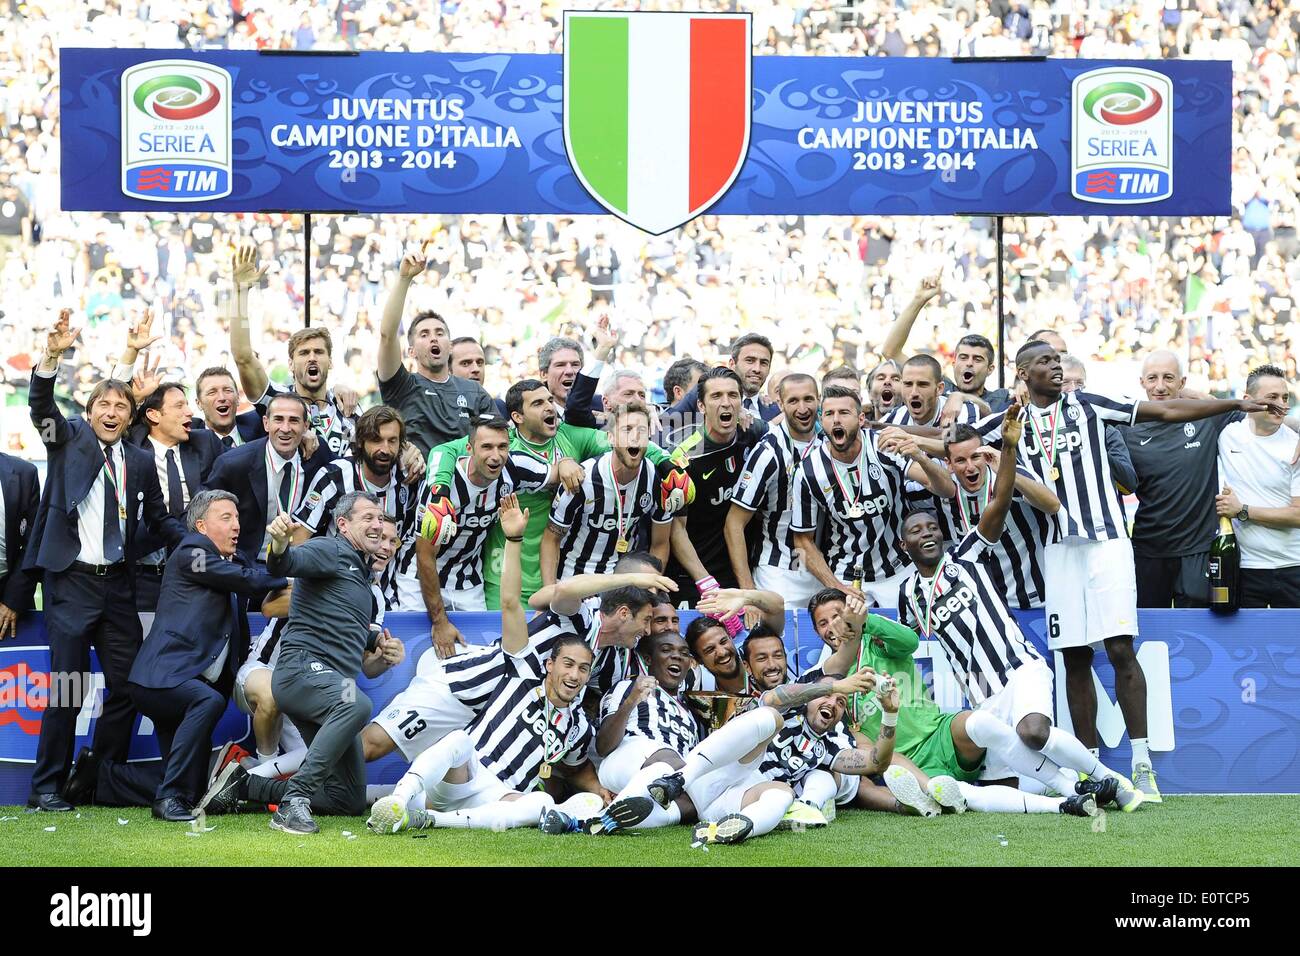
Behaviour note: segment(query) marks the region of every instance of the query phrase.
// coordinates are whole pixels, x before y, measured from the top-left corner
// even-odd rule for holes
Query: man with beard
[[[888,415],[902,404],[901,391],[902,369],[898,362],[892,359],[887,359],[878,364],[867,376],[867,393],[870,416],[873,422],[883,422]],[[853,390],[858,391],[855,383]],[[823,382],[823,387],[830,383]]]
[[[976,526],[947,554],[938,520],[929,512],[912,512],[903,520],[903,547],[916,569],[899,585],[899,623],[914,627],[937,644],[960,681],[977,714],[995,719],[965,722],[965,733],[976,746],[997,752],[1016,773],[1032,777],[1066,795],[1076,788],[1076,772],[1093,779],[1086,782],[1095,794],[1109,798],[1107,777],[1115,782],[1114,799],[1126,813],[1142,805],[1142,795],[1131,783],[1102,764],[1076,737],[1053,725],[1052,671],[1021,632],[990,569],[991,550],[1001,536],[1015,485],[1017,449],[1023,427],[1021,406],[1014,400],[999,424],[1004,440],[992,495]],[[1054,582],[1048,577],[1049,596]]]
[[[742,388],[741,378],[732,369],[717,367],[702,375],[698,386],[699,404],[705,422],[672,452],[673,463],[686,470],[695,486],[695,502],[674,523],[672,534],[673,559],[667,575],[678,582],[678,595],[692,606],[709,591],[738,585],[727,547],[724,529],[734,488],[748,454],[768,430],[768,424],[758,419],[745,428],[740,427]],[[738,629],[738,620],[729,625]]]
[[[293,394],[303,399],[308,411],[308,423],[320,440],[321,447],[313,456],[313,467],[319,467],[332,458],[343,455],[353,436],[354,420],[351,409],[355,407],[356,397],[340,395],[328,387],[328,379],[332,364],[332,341],[328,330],[321,328],[303,328],[293,333],[286,345],[294,384],[292,389],[286,389],[271,382],[251,343],[248,314],[248,297],[251,289],[261,284],[267,268],[258,264],[256,245],[245,243],[235,250],[232,262],[232,288],[229,302],[233,312],[230,318],[231,353],[235,360],[245,394],[264,415],[276,395]]]
[[[605,433],[561,422],[551,393],[544,382],[534,379],[525,379],[510,386],[506,398],[512,426],[510,449],[530,456],[543,466],[554,470],[562,487],[569,490],[578,487],[584,476],[581,462],[610,450]],[[541,543],[548,522],[555,491],[549,488],[520,495],[520,505],[530,513],[523,556],[524,594],[527,601],[543,584],[540,566]],[[499,585],[504,538],[499,526],[492,526],[484,546],[483,573],[485,602],[488,610],[499,607]],[[429,458],[428,471],[431,485],[445,487],[451,482],[456,461],[466,454],[467,439],[460,439],[434,449]],[[453,638],[463,644],[458,632],[441,635],[435,629],[435,643],[441,657],[454,653]],[[650,445],[645,455],[658,463],[667,457],[662,450]]]
[[[449,365],[451,357],[451,339],[446,321],[435,312],[425,311],[413,316],[407,329],[408,350],[418,369],[414,374],[405,368],[398,336],[407,294],[413,280],[425,271],[426,262],[422,253],[405,256],[399,265],[397,282],[387,300],[381,320],[378,375],[382,401],[401,413],[412,440],[422,454],[427,454],[431,448],[467,434],[472,418],[495,411],[495,403],[479,383],[453,375]]]
[[[481,416],[472,422],[467,447],[468,455],[455,460],[447,485],[427,485],[421,508],[426,509],[431,503],[446,499],[454,509],[455,531],[450,540],[421,542],[417,545],[427,563],[430,554],[436,558],[436,567],[427,573],[426,592],[432,589],[434,575],[444,608],[455,611],[486,611],[483,581],[483,548],[490,531],[496,522],[502,500],[506,495],[534,492],[553,485],[558,479],[557,469],[523,450],[510,451],[510,427],[505,420],[494,416]]]
[[[502,577],[502,641],[482,659],[490,665],[486,672],[475,659],[483,703],[465,730],[452,731],[417,756],[390,796],[376,801],[366,825],[373,833],[386,834],[429,827],[501,829],[532,824],[555,803],[540,787],[557,771],[579,792],[560,808],[581,820],[597,814],[604,800],[584,795],[603,792],[586,754],[593,732],[580,704],[592,671],[593,653],[583,638],[568,632],[543,645],[530,634],[521,597],[521,533],[508,538]],[[449,672],[449,680],[454,689],[457,677]]]
[[[722,589],[711,593],[701,600],[697,609],[701,614],[688,624],[685,637],[693,658],[704,668],[717,691],[752,699],[762,691],[778,685],[791,677],[783,643],[779,640],[765,645],[770,653],[754,661],[752,669],[742,660],[730,629],[720,622],[737,615],[746,607],[751,619],[756,614],[758,619],[749,629],[746,642],[759,637],[781,637],[785,624],[785,606],[783,597],[775,592],[738,589]]]
[[[1137,621],[1134,561],[1124,514],[1115,488],[1104,437],[1106,423],[1127,427],[1145,421],[1188,422],[1232,412],[1273,410],[1273,405],[1251,401],[1174,399],[1140,402],[1081,391],[1065,392],[1060,352],[1043,340],[1024,345],[1016,355],[1017,378],[1026,385],[1029,402],[1026,427],[1017,435],[1025,466],[1055,493],[1062,506],[1054,517],[1054,542],[1044,550],[1045,598],[1050,649],[1062,651],[1066,670],[1067,696],[1075,733],[1093,753],[1097,753],[1096,698],[1092,665],[1094,644],[1103,644],[1114,669],[1116,693],[1132,744],[1134,776],[1143,790],[1157,797],[1147,741],[1146,681],[1134,650]],[[974,426],[988,444],[1002,445],[1002,416],[991,416]]]
[[[738,338],[731,346],[727,368],[734,372],[740,385],[742,397],[738,409],[757,421],[769,421],[781,415],[779,406],[763,399],[763,389],[770,372],[774,352],[770,340],[758,333],[748,333]],[[668,409],[666,413],[672,421],[697,421],[701,408],[705,375],[697,382],[697,387]]]
[[[609,572],[622,554],[646,547],[660,562],[667,562],[673,516],[663,508],[657,494],[655,470],[646,464],[645,454],[650,432],[650,412],[644,404],[636,402],[616,406],[611,414],[610,451],[583,464],[584,477],[577,490],[560,492],[552,506],[549,524],[541,542],[541,567],[544,583],[579,574],[599,574]]]
[[[776,591],[784,596],[787,607],[800,607],[821,586],[803,564],[790,527],[794,494],[794,479],[799,465],[814,448],[819,396],[816,379],[804,373],[788,373],[777,387],[784,421],[772,426],[748,455],[734,492],[723,530],[732,570],[740,588]],[[756,516],[757,534],[746,534]]]
[[[1095,814],[1097,802],[1113,799],[1118,783],[1103,781],[1097,795],[1090,791],[1065,798],[1043,796],[1001,786],[973,786],[980,778],[988,753],[993,752],[1002,767],[1017,759],[1018,752],[989,751],[973,742],[966,726],[974,721],[974,734],[990,740],[995,748],[1006,742],[1009,736],[997,727],[979,729],[995,717],[975,712],[941,713],[912,656],[920,644],[915,631],[890,619],[866,613],[860,599],[829,588],[817,593],[808,606],[815,633],[827,644],[826,654],[851,648],[851,672],[861,666],[892,677],[901,694],[896,728],[895,765],[886,770],[884,788],[862,780],[855,793],[854,806],[885,812],[916,812],[923,816],[938,816],[946,806],[960,812],[968,808],[985,812]],[[875,700],[864,696],[847,701],[849,726],[872,738],[878,737],[883,715]],[[828,792],[842,796],[844,791],[814,773],[804,785],[804,798],[814,806],[822,806]]]
[[[945,469],[910,443],[906,458],[881,449],[861,431],[862,408],[859,393],[833,386],[822,397],[821,421],[824,439],[796,470],[795,502],[791,522],[795,546],[802,551],[804,564],[822,585],[849,591],[858,587],[881,606],[893,607],[899,582],[905,574],[906,559],[899,546],[899,529],[905,501],[905,481],[916,482],[941,498],[953,495],[956,489]],[[825,550],[818,544],[819,524],[825,516]]]
[[[301,543],[314,535],[325,535],[329,530],[328,517],[340,496],[355,491],[366,491],[379,499],[385,514],[396,521],[399,531],[400,549],[388,564],[381,586],[387,610],[413,610],[424,607],[414,565],[415,554],[414,543],[419,530],[417,518],[421,489],[411,489],[405,480],[399,463],[400,450],[405,442],[405,425],[399,413],[384,404],[369,409],[358,419],[348,458],[336,459],[315,475],[295,515],[299,524],[295,531],[295,543]]]

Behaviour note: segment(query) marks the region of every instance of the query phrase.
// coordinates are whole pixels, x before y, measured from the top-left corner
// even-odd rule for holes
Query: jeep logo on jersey
[[[1080,448],[1083,442],[1082,435],[1078,430],[1059,433],[1056,437],[1054,446],[1059,451],[1064,451],[1068,452]],[[1026,454],[1032,455],[1042,454],[1042,450],[1038,437],[1034,434],[1032,429],[1026,429],[1023,434],[1022,440]]]
[[[123,194],[136,199],[166,203],[205,201],[229,196],[232,190],[232,78],[225,69],[195,60],[153,60],[123,70],[121,81],[121,187]]]
[[[734,490],[734,486],[729,485],[719,489],[715,494],[709,503],[715,506],[725,504],[732,498]]]
[[[1103,204],[1126,204],[1151,202],[1172,196],[1173,144],[1173,87],[1170,78],[1149,70],[1124,67],[1108,67],[1082,73],[1072,81],[1071,192],[1076,199]]]
[[[646,232],[657,235],[676,228],[707,210],[727,191],[740,171],[749,147],[751,114],[751,14],[631,12],[565,12],[563,130],[570,165],[587,192],[608,211]]]
[[[889,496],[883,493],[872,498],[859,499],[858,503],[864,510],[864,516],[873,516],[885,513],[889,505]],[[846,501],[844,507],[845,517],[853,521],[853,517],[848,510],[853,506]]]
[[[969,608],[974,597],[973,591],[969,587],[963,586],[945,597],[942,601],[936,604],[933,614],[935,621],[942,623],[947,621],[956,615]]]
[[[597,531],[612,533],[618,531],[618,518],[615,516],[606,517],[594,516],[587,521],[589,527]]]

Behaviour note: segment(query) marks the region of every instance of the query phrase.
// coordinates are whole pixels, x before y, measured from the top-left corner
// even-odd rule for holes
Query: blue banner
[[[217,211],[302,210],[420,213],[596,214],[605,211],[582,186],[565,150],[563,57],[557,55],[363,53],[355,56],[266,56],[255,53],[73,48],[61,50],[62,205],[69,210],[179,209]],[[882,214],[1205,215],[1230,213],[1231,69],[1229,62],[1052,60],[1019,62],[754,56],[749,137],[740,172],[708,211],[723,214]]]
[[[1138,653],[1148,682],[1150,735],[1162,791],[1169,793],[1300,793],[1300,611],[1242,611],[1232,618],[1219,618],[1206,611],[1145,611],[1141,611]],[[0,805],[25,802],[49,678],[46,640],[41,614],[24,616],[17,639],[0,643]],[[407,647],[406,661],[377,679],[358,682],[379,711],[411,681],[422,655],[433,653],[425,614],[389,614],[385,624]],[[1095,660],[1103,759],[1118,770],[1129,767],[1129,747],[1115,700],[1113,674],[1103,653]],[[931,656],[932,642],[922,641],[916,657],[942,708],[952,711],[963,707],[960,692],[940,653]],[[786,640],[789,656],[802,672],[817,661],[822,648],[805,611],[787,615]],[[470,643],[486,644],[500,638],[499,616],[489,613],[450,616]],[[99,675],[77,726],[77,747],[88,745],[102,698],[102,679]],[[217,745],[229,739],[243,740],[251,733],[248,719],[231,704],[213,739]],[[396,752],[369,767],[370,783],[393,783],[406,768]],[[158,759],[152,729],[142,720],[131,748],[131,759]],[[1047,655],[1042,613],[1019,614],[1024,633]],[[1069,722],[1059,665],[1057,683],[1057,721]],[[255,634],[261,627],[260,618],[252,618]],[[683,626],[695,612],[682,612]]]

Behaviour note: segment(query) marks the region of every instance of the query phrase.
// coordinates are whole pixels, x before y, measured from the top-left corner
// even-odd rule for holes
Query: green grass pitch
[[[1300,856],[1300,829],[1294,826],[1297,796],[1166,796],[1165,803],[1127,815],[1112,811],[1094,820],[1050,815],[967,814],[928,820],[857,811],[844,812],[829,828],[801,833],[779,832],[738,846],[690,849],[690,829],[680,827],[615,837],[547,837],[534,830],[494,832],[441,830],[381,837],[366,832],[363,818],[318,817],[321,834],[299,838],[268,829],[268,814],[252,813],[210,818],[211,831],[192,836],[188,826],[153,821],[145,809],[85,808],[74,814],[25,813],[22,808],[0,807],[0,865],[9,866],[315,866],[732,866],[825,865],[1092,866],[1156,865],[1215,866],[1293,865]]]

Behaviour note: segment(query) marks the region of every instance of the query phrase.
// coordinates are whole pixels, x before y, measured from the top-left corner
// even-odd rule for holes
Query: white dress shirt
[[[81,548],[77,560],[88,564],[99,565],[106,563],[103,545],[105,515],[106,472],[105,461],[101,458],[94,482],[78,506],[78,532]],[[114,444],[115,467],[118,475],[125,475],[124,444],[120,441]],[[124,549],[126,541],[126,520],[118,518]],[[127,501],[119,501],[124,508],[129,508],[135,503]],[[102,455],[107,446],[96,439]],[[120,493],[125,495],[126,491],[122,486]]]
[[[148,440],[155,458],[156,471],[163,495],[165,505],[170,512],[171,506],[166,458],[168,450],[174,450],[177,469],[179,473],[183,499],[181,505],[182,509],[188,506],[191,495],[181,461],[181,445],[169,446],[151,436]],[[155,551],[141,559],[141,564],[160,565],[165,563],[167,555],[166,548]]]
[[[8,573],[7,552],[6,523],[6,511],[3,494],[0,494],[0,577]]]
[[[300,457],[297,453],[290,459],[283,459],[270,443],[268,438],[267,451],[267,512],[266,519],[268,526],[280,512],[279,488],[283,472],[286,467],[292,467],[297,476],[297,483],[289,511],[291,515],[301,502],[304,493],[303,480],[304,473]],[[264,559],[270,543],[270,534],[264,531],[264,536],[260,554]]]

